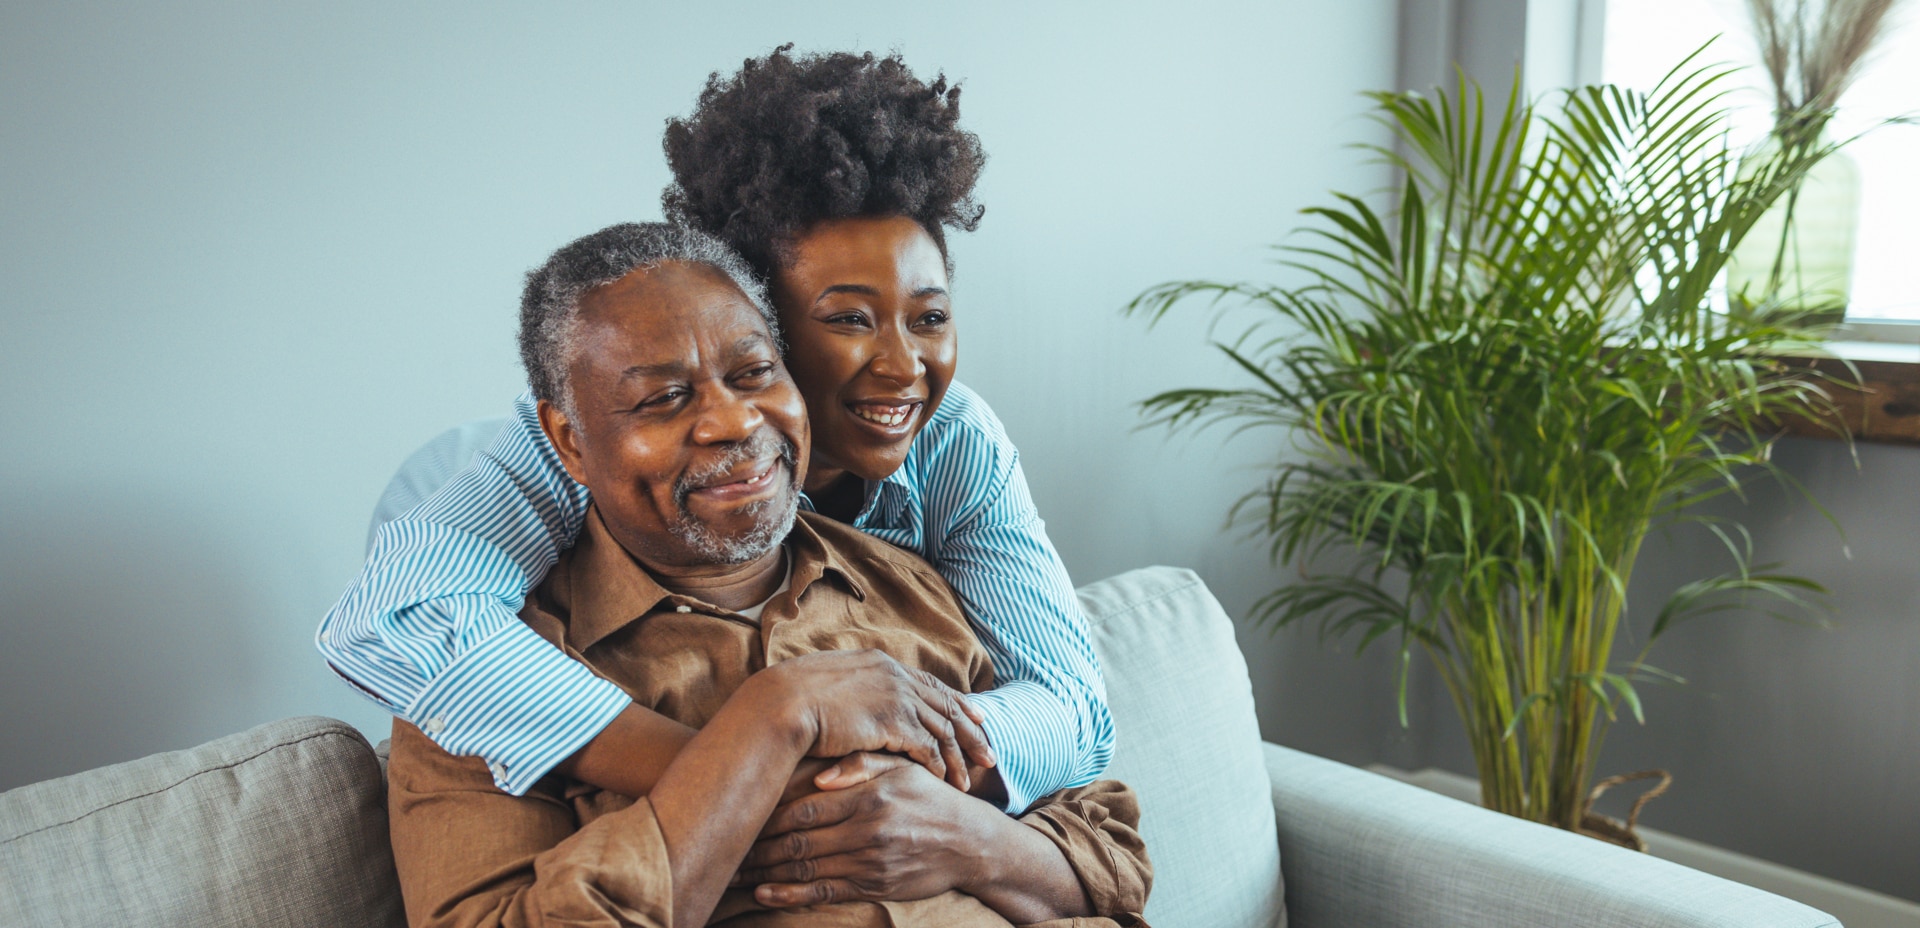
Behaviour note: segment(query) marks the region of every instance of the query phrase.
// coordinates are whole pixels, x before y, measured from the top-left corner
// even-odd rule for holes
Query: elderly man
[[[992,685],[989,661],[938,574],[914,556],[831,520],[795,511],[810,444],[803,402],[783,366],[765,298],[724,245],[670,226],[623,225],[567,246],[529,278],[520,334],[544,429],[570,474],[593,492],[586,529],[521,611],[527,625],[659,713],[688,727],[688,738],[648,795],[637,801],[553,774],[522,798],[499,792],[482,760],[450,756],[412,726],[396,721],[390,771],[393,841],[409,917],[414,925],[1001,925],[1095,918],[1097,923],[1136,923],[1151,880],[1131,792],[1112,780],[1052,795],[1017,820],[943,782],[925,767],[872,755],[842,767],[867,773],[828,793],[810,788],[809,775],[852,751],[909,752],[938,768],[933,728],[952,707],[946,686],[966,693]]]

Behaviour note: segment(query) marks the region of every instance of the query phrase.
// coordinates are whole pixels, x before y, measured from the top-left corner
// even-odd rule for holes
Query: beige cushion
[[[360,733],[340,721],[311,717],[282,720],[184,751],[167,753],[0,793],[0,867],[8,891],[0,893],[0,925],[269,926],[332,928],[405,925],[387,835],[383,779],[373,753]]]
[[[1103,665],[1119,745],[1107,775],[1127,782],[1140,795],[1143,834],[1156,875],[1145,916],[1157,928],[1266,928],[1285,925],[1279,855],[1271,793],[1245,661],[1236,644],[1232,623],[1197,575],[1190,570],[1156,567],[1132,571],[1082,587],[1078,594],[1091,622],[1095,649]]]

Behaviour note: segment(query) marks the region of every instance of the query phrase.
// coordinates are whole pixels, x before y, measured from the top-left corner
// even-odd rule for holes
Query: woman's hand
[[[868,752],[861,752],[841,758],[807,758],[802,760],[791,777],[780,800],[781,806],[822,790],[844,789],[864,783],[892,770],[913,765],[913,761],[899,755]]]
[[[1025,830],[990,805],[952,789],[920,766],[904,765],[856,786],[813,793],[777,808],[734,880],[735,885],[757,885],[754,898],[764,905],[781,907],[861,900],[913,900],[955,889],[971,892],[985,877],[984,861],[1000,827],[1008,825]]]
[[[790,704],[802,714],[801,724],[814,734],[811,757],[836,757],[865,751],[904,754],[964,792],[972,786],[967,770],[968,759],[986,768],[994,765],[994,756],[980,725],[981,717],[963,696],[924,671],[904,667],[884,652],[870,650],[815,652],[783,661],[763,671],[785,691]]]

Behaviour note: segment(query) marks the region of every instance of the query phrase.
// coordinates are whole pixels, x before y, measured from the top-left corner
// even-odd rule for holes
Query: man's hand
[[[756,901],[773,908],[851,901],[911,901],[954,889],[972,895],[1015,925],[1093,914],[1091,900],[1061,850],[1039,832],[1003,814],[998,807],[949,788],[922,767],[902,764],[858,785],[811,794],[778,806],[732,880],[732,885],[754,885]],[[848,759],[864,775],[868,759]]]
[[[994,845],[996,828],[1012,823],[997,808],[951,789],[920,766],[904,765],[856,786],[814,793],[778,807],[734,879],[735,885],[757,885],[754,898],[764,905],[781,907],[861,900],[909,900],[929,897],[951,889],[970,890],[984,878],[983,858]]]
[[[996,763],[980,723],[982,718],[963,696],[924,671],[904,667],[884,652],[870,650],[815,652],[783,661],[763,672],[788,690],[793,704],[805,714],[804,723],[815,735],[810,757],[837,757],[864,751],[904,754],[964,792],[971,786],[967,765],[969,759],[986,768]]]

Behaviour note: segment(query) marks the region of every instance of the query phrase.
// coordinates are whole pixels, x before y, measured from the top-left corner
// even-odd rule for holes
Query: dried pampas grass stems
[[[1748,5],[1760,56],[1775,90],[1776,123],[1783,133],[1793,126],[1814,120],[1822,124],[1857,76],[1877,41],[1882,37],[1889,13],[1904,0],[1749,0]]]

